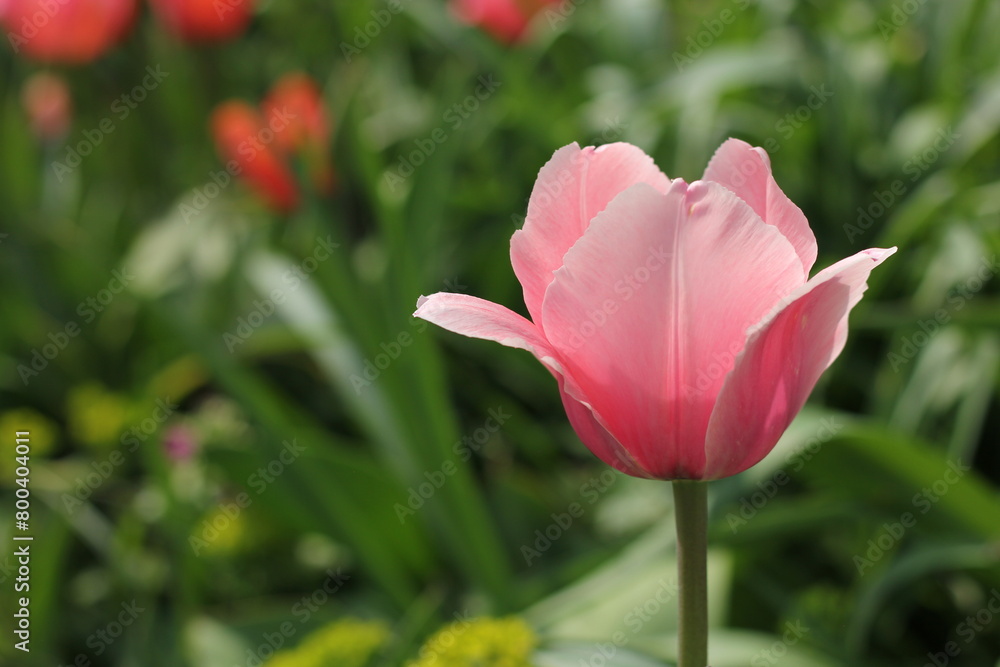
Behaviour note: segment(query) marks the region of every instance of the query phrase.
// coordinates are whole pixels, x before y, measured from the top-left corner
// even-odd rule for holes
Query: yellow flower
[[[277,653],[266,663],[266,667],[364,667],[375,653],[384,645],[389,635],[388,629],[382,622],[353,619],[342,619],[328,625],[307,636],[298,647]]]
[[[3,481],[10,480],[14,471],[18,464],[15,460],[16,432],[28,431],[29,449],[29,469],[32,457],[43,456],[51,451],[57,435],[57,426],[45,416],[30,408],[19,408],[3,412],[0,416],[0,471]]]
[[[113,444],[120,434],[126,419],[126,405],[123,399],[117,395],[107,391],[98,384],[85,384],[73,389],[68,399],[67,411],[68,427],[71,435],[80,442],[87,445],[106,446]]]
[[[227,500],[205,515],[200,523],[196,524],[189,538],[189,545],[193,547],[195,555],[200,555],[203,551],[212,554],[227,554],[236,551],[248,535],[249,529],[245,514],[247,510],[240,507],[236,513],[232,508],[237,508],[234,502]]]
[[[528,625],[520,618],[510,617],[501,619],[485,618],[457,621],[446,626],[433,635],[423,646],[417,659],[407,663],[407,667],[531,667],[530,657],[537,644],[537,637]]]

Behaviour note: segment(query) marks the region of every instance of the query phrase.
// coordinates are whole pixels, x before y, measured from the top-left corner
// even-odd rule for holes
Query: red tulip
[[[136,8],[135,0],[0,0],[0,22],[8,34],[7,40],[15,52],[40,61],[82,64],[94,60],[114,45],[125,33],[131,24]]]
[[[46,72],[40,72],[31,76],[24,84],[21,97],[23,106],[34,134],[41,140],[54,140],[65,136],[69,129],[72,116],[72,101],[69,88],[65,80],[60,76]]]
[[[626,473],[646,478],[708,480],[731,476],[754,465],[767,454],[801,408],[822,372],[834,361],[846,343],[848,314],[865,290],[870,271],[896,250],[868,249],[807,277],[817,255],[816,241],[802,212],[783,194],[772,176],[767,152],[731,138],[720,147],[700,181],[669,180],[640,149],[624,143],[581,149],[575,144],[560,149],[541,170],[530,199],[525,225],[512,236],[511,256],[531,320],[491,302],[464,295],[441,293],[420,299],[415,315],[455,332],[529,350],[556,377],[568,417],[584,444],[605,462]]]
[[[301,154],[318,190],[327,193],[333,184],[333,171],[329,159],[329,145],[331,130],[330,120],[319,90],[314,81],[304,73],[290,73],[278,80],[271,89],[261,106],[265,117],[270,118],[283,116],[289,119],[287,129],[276,135],[275,144],[290,154]]]
[[[167,30],[182,40],[194,42],[206,42],[227,40],[244,32],[252,17],[254,6],[254,0],[149,0],[154,13]]]
[[[239,174],[265,201],[272,209],[286,214],[298,205],[298,190],[292,173],[285,161],[283,151],[276,145],[278,137],[286,128],[281,118],[272,117],[267,123],[254,108],[242,101],[230,101],[222,104],[214,111],[211,120],[211,127],[217,150],[222,160],[231,164],[231,170]]]
[[[561,0],[452,0],[451,8],[454,14],[464,23],[482,28],[499,40],[508,43],[516,42],[521,38],[534,16],[547,5],[555,4]]]

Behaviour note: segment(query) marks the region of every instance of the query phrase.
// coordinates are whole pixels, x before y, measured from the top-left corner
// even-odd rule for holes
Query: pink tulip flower
[[[806,400],[822,372],[835,360],[845,345],[849,311],[860,301],[871,271],[896,249],[867,249],[808,277],[817,255],[816,240],[802,212],[783,193],[772,176],[767,152],[731,138],[718,149],[700,181],[669,180],[639,148],[623,143],[581,149],[575,143],[558,150],[539,173],[529,203],[525,224],[511,239],[512,267],[522,286],[530,320],[499,305],[467,295],[442,293],[420,298],[415,315],[451,331],[530,351],[556,378],[568,418],[584,444],[600,459],[622,472],[643,478],[709,480],[735,475],[759,462],[773,447]]]

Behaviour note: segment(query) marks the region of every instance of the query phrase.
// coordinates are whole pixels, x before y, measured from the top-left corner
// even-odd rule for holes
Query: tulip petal
[[[531,322],[520,315],[502,306],[486,300],[463,294],[441,292],[428,296],[421,296],[417,303],[417,308],[413,315],[453,332],[470,337],[494,341],[506,346],[529,351],[547,367],[561,369],[555,354],[539,329]]]
[[[610,432],[603,424],[602,418],[586,403],[576,399],[565,386],[564,382],[560,381],[560,392],[566,414],[576,433],[589,450],[605,463],[622,472],[636,477],[647,478],[655,478],[654,474],[646,470]]]
[[[528,350],[545,365],[556,378],[567,414],[576,432],[591,451],[605,462],[626,474],[641,477],[651,477],[615,439],[602,424],[600,418],[587,403],[573,379],[566,374],[555,353],[536,326],[528,320],[500,305],[468,295],[448,293],[438,293],[427,297],[420,297],[415,315],[450,331],[471,337],[495,341],[510,347]]]
[[[716,183],[698,182],[688,185],[677,179],[665,195],[646,184],[634,185],[612,201],[568,252],[545,296],[542,330],[595,412],[603,417],[608,431],[632,454],[640,466],[659,478],[701,478],[705,463],[704,439],[715,396],[746,340],[746,329],[761,320],[781,299],[802,284],[802,267],[794,248],[775,226],[767,225],[736,195]]]
[[[730,138],[716,152],[706,168],[703,179],[721,184],[745,201],[766,223],[776,226],[794,246],[801,260],[805,276],[807,276],[817,257],[817,245],[815,237],[803,213],[783,192],[774,180],[767,152],[763,148],[752,147],[744,141]]]
[[[759,462],[772,448],[803,405],[821,374],[838,356],[846,343],[848,314],[865,292],[870,271],[895,252],[895,248],[866,250],[825,269],[789,297],[783,305],[748,332],[748,342],[721,390],[710,422],[706,440],[706,479],[715,479],[736,474]]]
[[[536,324],[541,322],[542,305],[546,289],[552,280],[553,274],[563,264],[563,256],[582,235],[596,214],[604,210],[614,197],[634,183],[647,183],[664,193],[671,182],[642,150],[629,144],[619,143],[581,149],[574,143],[558,150],[540,171],[530,198],[524,226],[514,234],[511,243],[511,258],[514,271],[523,288],[525,302],[530,316]]]

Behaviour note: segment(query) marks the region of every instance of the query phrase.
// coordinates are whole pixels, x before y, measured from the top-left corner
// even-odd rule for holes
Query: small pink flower
[[[41,141],[55,141],[64,138],[69,130],[72,120],[72,99],[69,87],[64,78],[60,75],[42,71],[31,75],[24,84],[21,95],[22,104],[33,132]]]
[[[163,437],[163,447],[168,458],[175,462],[187,461],[192,458],[199,448],[198,437],[192,429],[182,424],[174,424],[168,427]]]
[[[848,314],[861,298],[870,272],[896,249],[867,249],[809,277],[818,249],[806,218],[775,184],[766,151],[731,138],[718,149],[700,181],[669,180],[639,148],[623,143],[581,149],[575,144],[559,149],[540,172],[529,202],[526,223],[511,239],[511,263],[520,282],[531,321],[499,305],[466,295],[442,293],[420,298],[415,315],[454,332],[528,350],[556,377],[568,418],[584,444],[606,463],[627,474],[646,478],[709,480],[735,475],[759,462],[772,448],[803,405],[819,377],[845,347]]]

